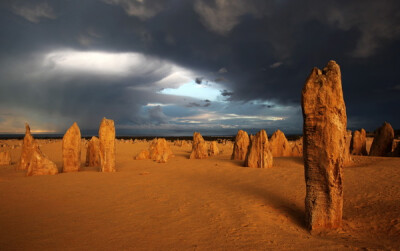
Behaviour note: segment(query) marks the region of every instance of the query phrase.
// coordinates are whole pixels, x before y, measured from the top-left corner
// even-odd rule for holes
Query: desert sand
[[[82,142],[82,166],[80,172],[62,173],[56,175],[25,177],[25,171],[17,171],[16,167],[21,151],[21,140],[3,140],[4,149],[11,150],[12,165],[0,167],[0,250],[199,250],[360,250],[400,250],[400,158],[353,156],[354,165],[344,168],[344,204],[342,229],[328,233],[312,234],[305,227],[304,210],[305,186],[303,161],[301,157],[274,157],[273,168],[265,169],[243,167],[243,161],[231,160],[233,144],[217,144],[222,154],[206,159],[190,159],[191,145],[180,147],[169,143],[175,156],[166,163],[158,163],[152,160],[133,160],[138,153],[149,146],[148,142],[133,143],[129,141],[118,140],[116,147],[116,173],[99,173],[99,167],[85,167],[86,151],[85,142]],[[56,163],[60,172],[62,165],[62,140],[38,140],[41,150],[48,158]]]

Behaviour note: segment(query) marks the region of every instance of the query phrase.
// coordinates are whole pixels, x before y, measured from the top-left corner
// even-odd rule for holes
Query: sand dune
[[[27,250],[131,250],[263,250],[267,249],[286,250],[317,250],[400,249],[400,158],[388,158],[353,156],[355,164],[344,169],[344,224],[342,229],[328,234],[311,234],[304,228],[304,207],[305,187],[303,162],[301,157],[290,157],[274,158],[274,167],[270,169],[244,168],[241,161],[231,161],[232,145],[217,145],[224,152],[218,156],[201,160],[189,160],[191,146],[179,147],[170,145],[175,157],[163,164],[148,160],[132,160],[140,151],[148,148],[148,143],[133,143],[117,141],[117,173],[99,173],[96,168],[83,167],[80,173],[63,173],[53,176],[25,177],[24,171],[14,171],[15,166],[20,154],[20,146],[10,150],[14,165],[0,167],[0,250],[22,249]],[[62,169],[61,140],[54,141],[38,140],[43,152]],[[11,140],[5,141],[9,146],[18,145],[22,141]],[[86,150],[82,150],[82,158],[84,162]]]

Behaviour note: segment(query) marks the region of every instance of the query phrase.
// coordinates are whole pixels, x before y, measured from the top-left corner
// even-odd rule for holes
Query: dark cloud
[[[280,111],[289,118],[270,122],[240,121],[256,128],[272,127],[271,122],[276,127],[301,132],[301,117],[292,111],[299,111],[301,89],[308,74],[314,66],[321,68],[332,58],[341,65],[344,92],[350,128],[365,127],[371,131],[387,120],[396,128],[400,128],[400,119],[395,108],[399,106],[398,90],[400,85],[397,74],[400,51],[400,4],[397,0],[375,1],[329,1],[306,0],[297,1],[247,0],[226,1],[200,0],[191,1],[159,0],[132,1],[128,0],[53,1],[37,0],[1,1],[0,7],[0,120],[4,125],[5,109],[12,110],[21,120],[34,118],[43,121],[48,117],[47,124],[68,124],[76,119],[86,128],[95,128],[102,116],[114,117],[121,125],[170,125],[173,118],[194,113],[229,113],[241,115],[257,111],[260,116],[280,116],[274,112]],[[98,72],[89,74],[78,71],[67,72],[49,59],[44,65],[43,55],[60,50],[91,51],[114,53],[140,53],[142,64],[115,70],[112,74]],[[172,73],[185,72],[185,77],[204,87],[206,80],[220,84],[220,99],[212,103],[188,97],[162,95],[158,92],[164,88],[178,88],[184,81]],[[148,103],[161,103],[169,106],[154,106],[144,109]],[[120,57],[114,66],[123,61]],[[230,118],[229,123],[234,126],[234,122]]]

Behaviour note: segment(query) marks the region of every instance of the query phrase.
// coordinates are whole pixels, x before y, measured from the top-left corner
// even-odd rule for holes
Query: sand
[[[163,164],[148,160],[132,160],[141,149],[147,149],[148,143],[117,142],[117,173],[99,173],[97,168],[83,167],[80,173],[63,173],[53,176],[26,177],[24,171],[14,171],[21,151],[19,140],[1,141],[7,144],[12,154],[13,165],[0,167],[0,250],[271,250],[351,250],[400,249],[400,158],[387,158],[354,156],[355,164],[344,169],[344,216],[342,229],[328,233],[310,234],[304,226],[304,207],[305,187],[303,162],[301,157],[290,157],[274,158],[274,167],[270,169],[243,168],[242,162],[230,160],[233,145],[217,145],[223,151],[222,155],[203,160],[189,160],[191,146],[181,147],[170,145],[175,157]],[[61,140],[52,141],[40,140],[41,150],[62,169]],[[82,166],[85,159],[86,150],[82,150]]]

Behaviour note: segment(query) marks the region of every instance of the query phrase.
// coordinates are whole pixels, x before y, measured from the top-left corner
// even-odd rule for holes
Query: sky
[[[0,4],[0,133],[24,133],[24,122],[29,123],[34,133],[64,133],[76,120],[83,134],[96,133],[103,116],[114,120],[118,135],[191,135],[195,130],[207,135],[233,135],[240,129],[253,133],[264,128],[270,136],[277,128],[288,134],[301,134],[303,122],[300,103],[302,86],[313,67],[323,68],[329,60],[335,60],[341,67],[343,88],[348,120],[348,128],[352,130],[364,128],[371,132],[387,120],[395,128],[400,128],[400,81],[398,75],[400,68],[400,0],[320,1],[316,0],[69,0],[2,0]]]

